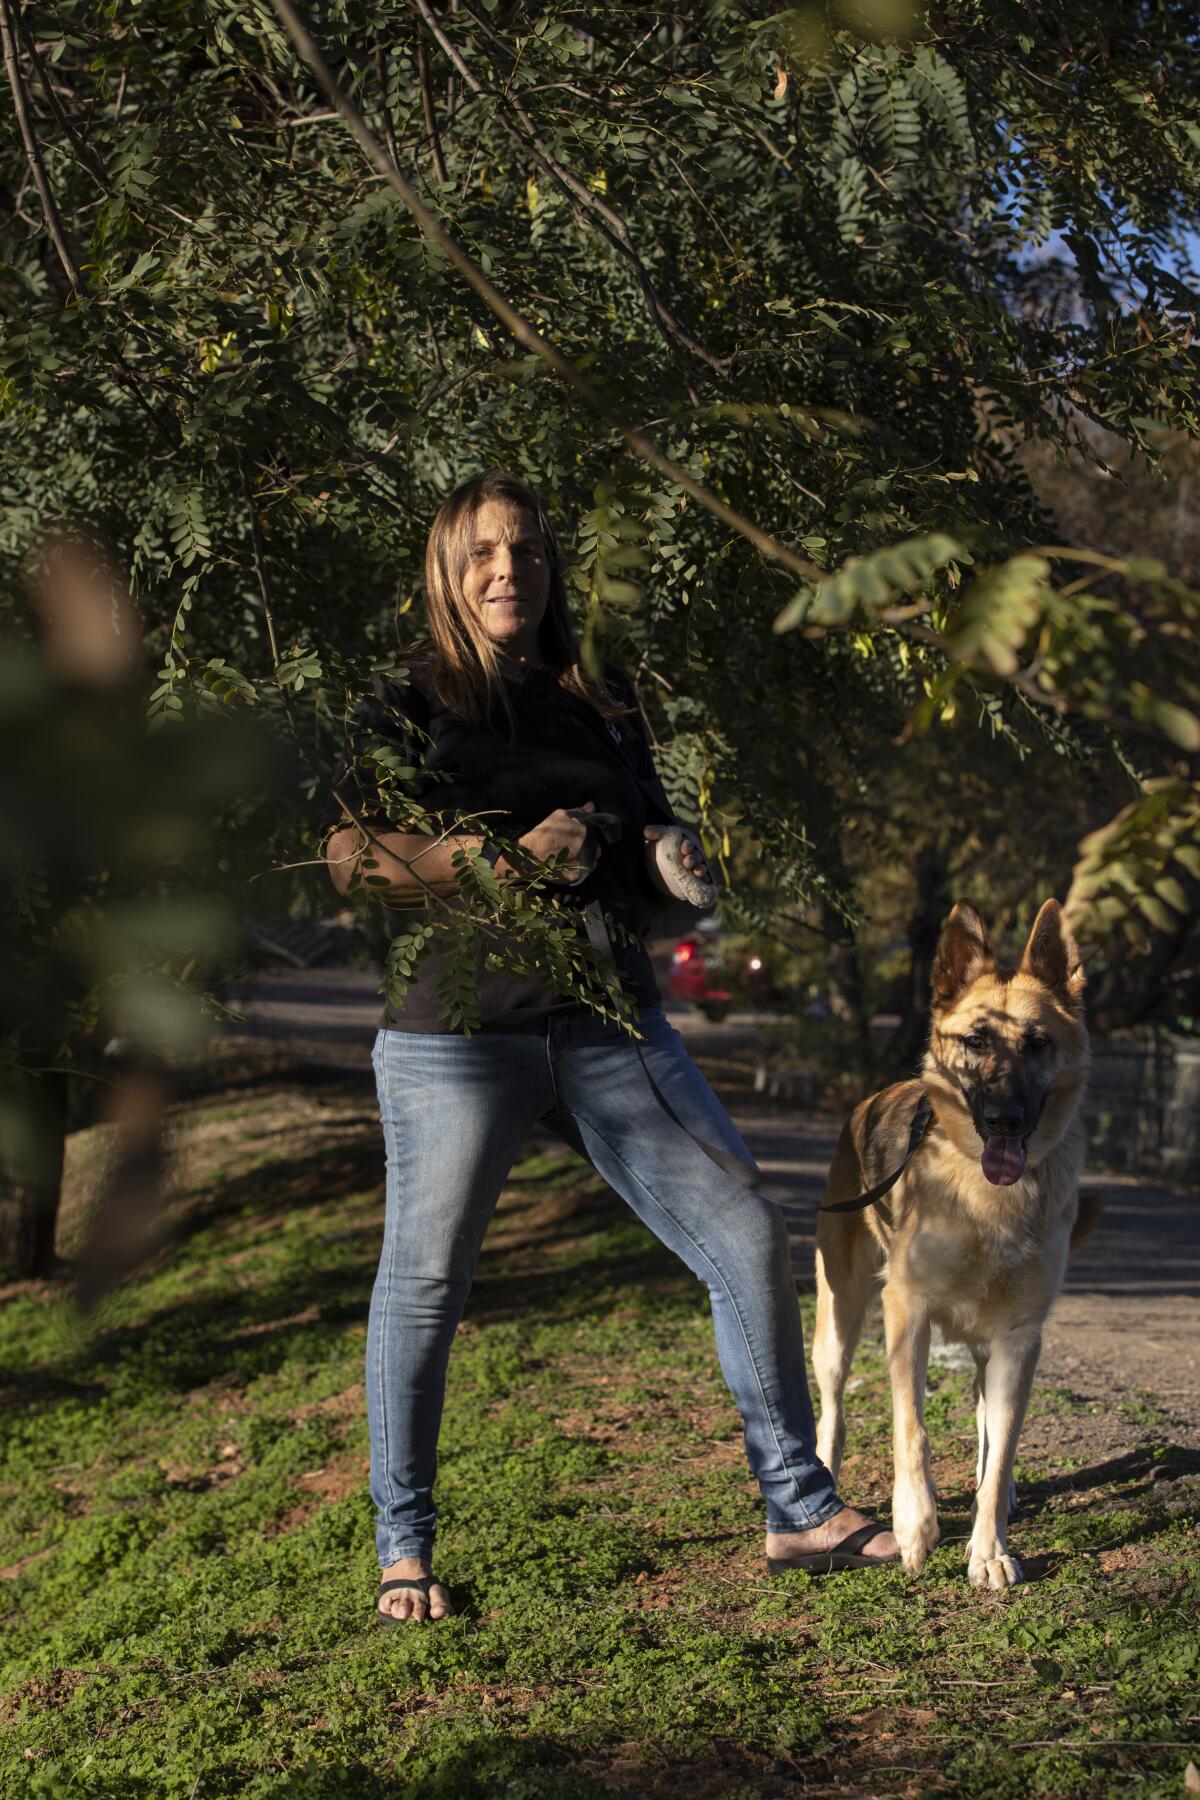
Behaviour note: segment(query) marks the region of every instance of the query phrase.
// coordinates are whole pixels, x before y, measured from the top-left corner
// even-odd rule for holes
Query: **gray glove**
[[[703,881],[682,862],[681,852],[685,842],[697,843],[696,835],[682,825],[662,826],[660,836],[651,841],[657,873],[674,898],[698,907],[707,907],[715,902],[720,889],[714,880]]]

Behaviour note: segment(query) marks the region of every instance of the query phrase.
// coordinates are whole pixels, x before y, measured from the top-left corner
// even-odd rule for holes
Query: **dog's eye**
[[[965,1047],[973,1051],[982,1051],[986,1046],[986,1041],[982,1034],[975,1031],[964,1036],[961,1040]]]
[[[1047,1035],[1041,1032],[1034,1031],[1027,1034],[1024,1041],[1026,1049],[1031,1052],[1038,1052],[1046,1049],[1050,1041]]]

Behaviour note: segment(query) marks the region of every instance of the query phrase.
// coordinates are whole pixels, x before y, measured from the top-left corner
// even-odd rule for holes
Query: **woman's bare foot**
[[[852,1533],[871,1522],[866,1515],[848,1505],[821,1524],[806,1532],[766,1533],[766,1555],[773,1560],[786,1561],[794,1557],[833,1549]],[[883,1531],[864,1546],[861,1554],[873,1559],[885,1560],[898,1554],[900,1546],[891,1532]]]
[[[396,1588],[378,1600],[378,1610],[400,1620],[415,1621],[436,1620],[452,1613],[448,1591],[436,1581],[430,1587],[428,1605],[421,1591],[414,1588]],[[383,1568],[380,1575],[381,1584],[393,1579],[412,1580],[426,1578],[432,1574],[429,1560],[416,1556],[409,1556]]]

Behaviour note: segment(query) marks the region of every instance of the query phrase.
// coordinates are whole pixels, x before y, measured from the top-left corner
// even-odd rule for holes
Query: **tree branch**
[[[48,103],[59,125],[70,141],[80,163],[107,198],[112,193],[98,162],[86,145],[62,105],[51,81],[42,58],[22,16],[18,13],[15,17],[15,25],[36,72]]]
[[[680,325],[656,291],[624,219],[556,159],[537,134],[536,128],[513,90],[502,96],[480,83],[440,25],[426,0],[413,0],[419,14],[468,87],[477,96],[494,99],[502,128],[532,156],[552,179],[591,220],[604,239],[631,262],[653,320],[672,349],[679,344],[724,378],[728,375],[733,359],[717,356]],[[467,5],[462,10],[499,46],[508,47]],[[516,115],[524,129],[519,131],[505,115],[506,104]]]
[[[381,102],[385,139],[393,163],[398,165],[399,157],[390,107],[387,96],[386,73],[386,62],[382,42],[376,41],[375,60],[376,74],[380,89]]]
[[[637,456],[691,496],[718,520],[753,544],[765,558],[809,580],[825,573],[720,499],[662,452],[651,438],[628,424],[597,389],[503,297],[438,218],[425,206],[410,181],[391,163],[386,150],[374,137],[359,111],[341,88],[327,62],[290,0],[271,0],[304,63],[340,114],[370,162],[400,196],[426,236],[447,258],[517,341],[544,362],[584,403],[615,430]]]
[[[12,9],[12,0],[0,0],[0,37],[3,41],[5,61],[33,184],[37,189],[47,227],[66,273],[75,300],[88,298],[82,275],[68,241],[49,184],[40,148],[33,130],[17,55],[17,33],[24,39],[54,114],[69,138],[83,166],[106,195],[110,192],[99,168],[58,102],[41,60],[24,27],[24,21]],[[119,348],[113,348],[114,375],[168,444],[175,446],[173,434],[140,390],[140,378],[125,361]]]
[[[280,658],[269,589],[267,581],[261,531],[251,483],[243,459],[239,453],[238,464],[250,528],[253,561],[262,604],[273,674],[278,670]],[[294,732],[296,728],[288,700],[284,695],[284,707]]]
[[[39,145],[33,130],[17,53],[16,33],[10,0],[0,0],[0,35],[15,111],[33,182],[38,194],[47,228],[75,298],[86,299],[86,290],[78,264],[66,237],[46,172]]]
[[[418,29],[416,44],[416,67],[421,94],[424,123],[435,174],[440,184],[447,185],[448,177],[440,140],[430,71],[424,41]]]

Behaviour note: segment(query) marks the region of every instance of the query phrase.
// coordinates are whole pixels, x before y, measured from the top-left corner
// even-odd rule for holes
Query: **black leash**
[[[923,1090],[911,1123],[907,1148],[903,1159],[894,1172],[870,1190],[854,1198],[823,1205],[817,1210],[829,1213],[848,1213],[862,1211],[879,1203],[898,1181],[927,1132],[933,1117],[933,1110],[927,1095]]]
[[[933,1109],[926,1094],[922,1092],[911,1123],[907,1148],[901,1164],[886,1178],[868,1191],[854,1198],[820,1205],[817,1211],[829,1213],[850,1213],[862,1211],[879,1204],[900,1179],[913,1155],[926,1135],[933,1118]],[[701,1138],[679,1118],[654,1079],[643,1053],[641,1044],[637,1042],[636,1047],[650,1087],[657,1101],[670,1118],[703,1150],[705,1154],[744,1188],[757,1190],[766,1178],[755,1162],[747,1162],[718,1145],[713,1145]],[[887,1223],[892,1224],[885,1206],[881,1211]]]

